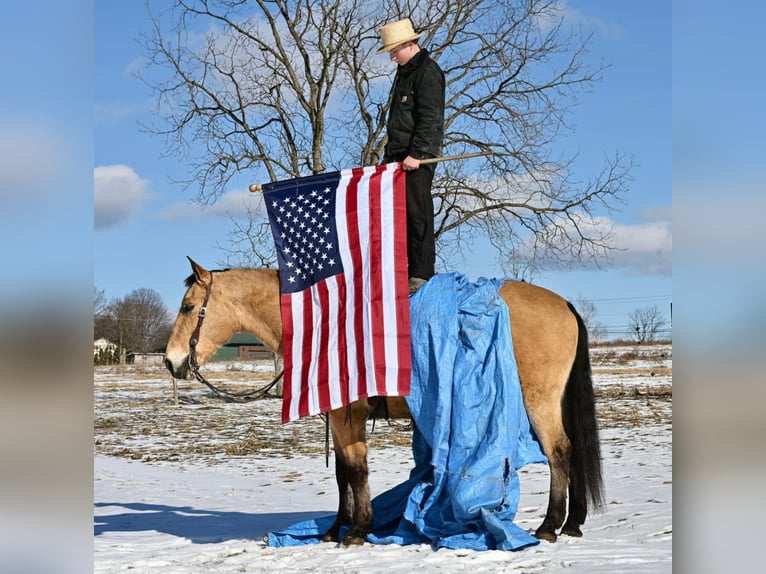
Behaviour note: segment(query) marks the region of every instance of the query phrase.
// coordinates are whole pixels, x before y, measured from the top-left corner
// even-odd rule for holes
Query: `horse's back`
[[[509,309],[512,337],[519,376],[528,410],[539,401],[559,403],[577,351],[578,335],[578,323],[566,300],[554,292],[529,283],[509,280],[502,285],[499,292]]]

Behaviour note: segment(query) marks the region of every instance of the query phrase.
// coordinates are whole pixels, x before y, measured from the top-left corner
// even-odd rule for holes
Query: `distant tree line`
[[[619,339],[624,339],[640,344],[670,339],[671,332],[670,325],[666,320],[663,314],[656,305],[636,309],[628,314],[628,323],[616,329],[610,329],[596,319],[597,310],[595,305],[590,301],[580,295],[573,303],[581,317],[587,329],[590,343],[602,343],[608,340]]]
[[[129,352],[164,352],[172,329],[174,319],[165,306],[159,293],[153,289],[139,288],[132,291],[123,298],[118,298],[107,301],[104,291],[94,288],[94,340],[104,338],[115,344],[117,349],[103,349],[94,355],[94,364],[104,365],[120,363]],[[604,324],[596,319],[597,310],[595,305],[580,295],[573,303],[583,320],[592,343],[602,343],[610,339],[626,339],[639,344],[653,342],[670,338],[669,324],[657,306],[639,308],[628,314],[628,324],[620,327],[617,332],[609,330]]]
[[[164,352],[168,340],[172,329],[173,321],[158,292],[152,289],[142,288],[135,289],[122,298],[118,298],[107,301],[104,291],[96,288],[94,292],[94,340],[104,338],[117,345],[117,350],[104,350],[94,356],[94,363],[99,364],[112,364],[120,362],[129,352]]]

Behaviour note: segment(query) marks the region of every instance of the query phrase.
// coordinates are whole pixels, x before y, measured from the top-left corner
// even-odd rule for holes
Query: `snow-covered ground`
[[[670,572],[672,567],[672,347],[666,346],[594,347],[592,355],[602,437],[606,498],[605,513],[589,516],[580,539],[561,536],[556,544],[544,543],[517,552],[433,550],[427,545],[340,547],[327,543],[304,547],[268,548],[262,540],[263,534],[302,520],[335,512],[337,501],[333,464],[325,466],[323,425],[317,416],[284,425],[279,424],[280,399],[266,399],[245,405],[222,402],[195,381],[179,381],[179,406],[174,405],[170,376],[156,368],[99,368],[95,369],[94,572],[99,573],[130,571],[139,573],[318,572],[467,572]],[[378,421],[371,430],[370,486],[373,497],[406,479],[412,464],[406,428]],[[516,523],[532,532],[540,523],[547,504],[548,470],[545,465],[530,465],[520,471],[522,492]],[[251,387],[274,374],[269,364],[243,363],[204,367],[207,377],[235,391]]]

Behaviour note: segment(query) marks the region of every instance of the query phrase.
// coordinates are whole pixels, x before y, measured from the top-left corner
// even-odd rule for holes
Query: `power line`
[[[672,295],[650,295],[646,296],[617,298],[609,298],[593,299],[585,298],[592,303],[624,303],[642,301],[669,301],[672,299]]]

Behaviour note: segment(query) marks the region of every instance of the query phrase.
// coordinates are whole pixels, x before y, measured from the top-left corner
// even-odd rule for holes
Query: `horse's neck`
[[[238,315],[241,325],[240,330],[249,332],[257,337],[267,346],[281,355],[282,328],[280,308],[279,280],[276,271],[264,269],[250,269],[237,274],[232,290],[237,296]]]

